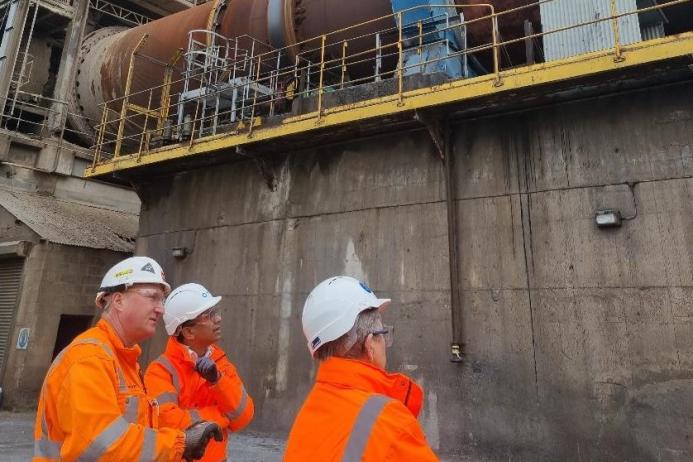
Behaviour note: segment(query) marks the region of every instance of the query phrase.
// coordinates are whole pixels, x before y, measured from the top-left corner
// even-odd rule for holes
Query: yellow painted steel
[[[423,108],[457,102],[530,87],[574,79],[693,54],[693,31],[681,34],[620,47],[620,56],[624,60],[615,60],[614,48],[581,55],[567,59],[517,68],[479,77],[455,81],[428,88],[423,88],[322,110],[322,114],[315,112],[285,119],[279,125],[256,127],[251,136],[247,133],[226,133],[199,139],[189,145],[174,145],[151,150],[139,159],[136,154],[121,156],[106,163],[98,164],[85,170],[85,176],[92,177],[136,167],[200,154],[307,132],[395,114]]]

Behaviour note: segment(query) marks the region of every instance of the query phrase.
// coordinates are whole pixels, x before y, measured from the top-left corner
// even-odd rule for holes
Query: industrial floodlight
[[[177,247],[172,249],[172,256],[177,259],[181,259],[185,258],[188,254],[189,252],[187,248],[185,247]]]
[[[595,222],[598,227],[601,228],[620,227],[622,223],[622,216],[620,210],[608,209],[603,210],[598,210],[595,215]]]

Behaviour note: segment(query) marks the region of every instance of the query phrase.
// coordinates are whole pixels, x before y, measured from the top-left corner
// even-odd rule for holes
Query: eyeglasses
[[[216,319],[217,317],[221,318],[221,312],[216,308],[211,308],[198,316],[197,319],[198,322],[203,322],[209,320]]]
[[[383,335],[384,337],[385,343],[388,348],[392,346],[393,342],[393,335],[394,327],[385,325],[381,330],[379,330],[371,332],[374,336],[377,335]]]
[[[148,291],[133,289],[129,289],[126,291],[136,293],[142,297],[149,299],[153,304],[164,305],[166,298],[166,296],[159,292]]]

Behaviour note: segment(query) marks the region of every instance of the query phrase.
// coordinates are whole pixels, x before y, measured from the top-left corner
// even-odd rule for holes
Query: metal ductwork
[[[275,48],[291,47],[304,40],[391,14],[392,9],[390,0],[362,0],[357,2],[340,0],[215,0],[131,29],[111,27],[97,30],[85,38],[73,97],[70,102],[70,123],[78,131],[84,134],[85,141],[91,142],[93,138],[93,126],[100,120],[102,103],[124,96],[130,58],[143,36],[147,34],[148,38],[138,53],[166,64],[178,49],[187,48],[188,32],[197,29],[213,30],[229,38],[248,35]],[[149,60],[137,60],[130,91],[137,92],[161,85],[164,67]],[[470,26],[468,32],[471,42],[489,43],[490,26],[481,21]],[[492,0],[498,10],[527,4],[533,0]],[[389,26],[382,23],[374,22],[359,31],[359,35],[377,32]],[[479,7],[465,10],[465,18],[472,19],[488,14],[486,8]],[[350,53],[372,48],[373,44],[350,41]],[[457,0],[458,4],[490,3],[482,0]],[[350,37],[335,35],[330,40],[336,42]],[[501,27],[517,19],[506,18],[501,21]],[[138,103],[146,105],[146,98],[140,97]],[[528,13],[522,12],[516,16],[527,17]]]

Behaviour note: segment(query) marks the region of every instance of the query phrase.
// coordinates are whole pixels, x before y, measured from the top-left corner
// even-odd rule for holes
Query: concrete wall
[[[18,220],[4,208],[0,206],[0,242],[23,241],[37,242],[39,240],[39,236],[25,224]]]
[[[315,374],[300,327],[301,308],[308,291],[320,280],[337,273],[366,278],[379,296],[394,298],[386,320],[397,327],[388,366],[412,375],[428,392],[421,420],[432,446],[442,454],[470,456],[471,460],[623,461],[688,460],[693,456],[689,405],[693,398],[693,180],[693,87],[691,83],[458,123],[454,130],[464,332],[467,356],[464,366],[448,362],[451,333],[446,210],[442,167],[425,132],[397,133],[309,151],[279,154],[277,191],[270,191],[251,162],[191,171],[150,183],[144,197],[138,251],[159,258],[174,284],[197,280],[223,296],[225,345],[256,401],[256,417],[251,429],[286,434]],[[616,230],[598,230],[594,224],[594,211],[603,207],[619,208],[632,219]],[[182,245],[193,250],[185,260],[173,261],[170,249]],[[162,334],[148,345],[148,357],[153,358],[164,348]]]
[[[95,315],[94,297],[104,272],[124,256],[118,252],[44,243],[34,245],[25,261],[24,273],[14,329],[10,342],[4,375],[0,377],[4,394],[3,408],[28,408],[36,405],[43,378],[51,362],[61,314]],[[31,330],[28,350],[15,350],[15,346],[19,329],[25,327]]]

